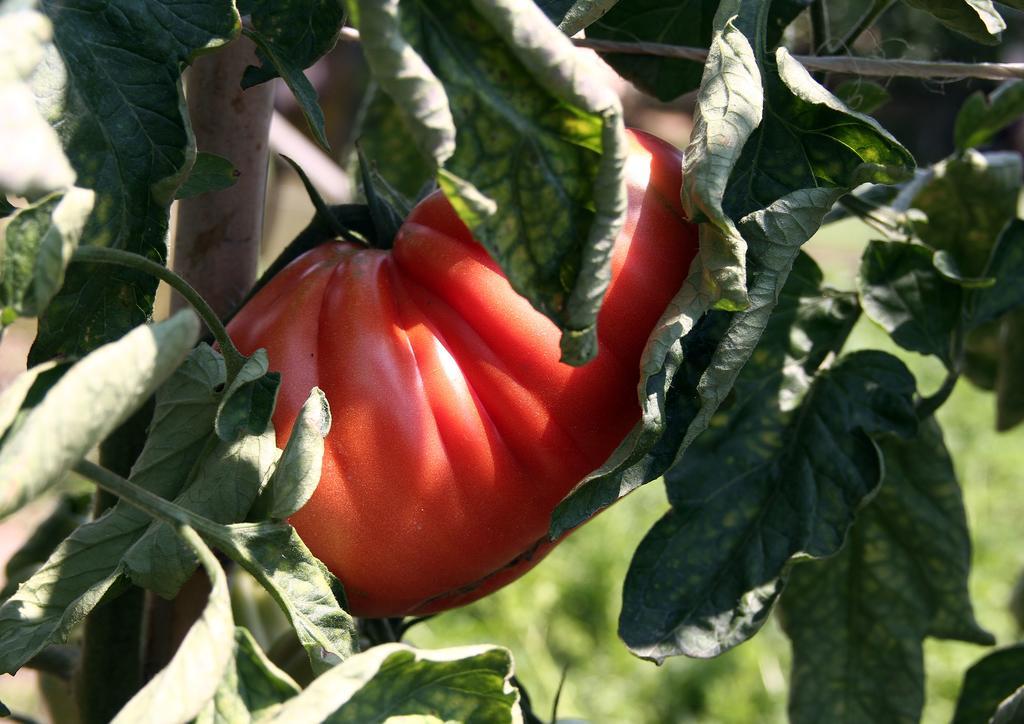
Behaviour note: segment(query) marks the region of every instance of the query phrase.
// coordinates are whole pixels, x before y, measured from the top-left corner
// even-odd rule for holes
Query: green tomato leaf
[[[799,248],[815,232],[835,200],[865,180],[892,182],[914,166],[909,153],[871,119],[851,112],[815,81],[780,48],[772,65],[764,53],[767,19],[765,4],[734,1],[720,5],[715,34],[698,101],[693,138],[685,159],[683,199],[691,219],[702,220],[701,251],[682,287],[649,339],[642,364],[642,420],[602,467],[587,476],[555,510],[548,536],[553,539],[590,518],[595,512],[662,474],[711,421],[758,341]],[[714,305],[742,313],[698,321]]]
[[[713,23],[713,33],[695,108],[693,132],[684,159],[682,201],[690,219],[702,223],[700,229],[700,258],[703,272],[700,284],[702,295],[709,297],[721,308],[735,311],[749,306],[746,287],[746,245],[732,217],[726,213],[723,204],[729,180],[739,160],[744,146],[761,122],[764,102],[758,42],[763,36],[769,4],[743,0],[726,0],[720,4]],[[747,25],[736,26],[741,18],[747,18]]]
[[[0,201],[6,204],[4,194],[8,192],[31,198],[71,186],[75,180],[75,173],[64,153],[57,135],[47,122],[37,105],[30,81],[32,75],[45,59],[53,28],[48,18],[33,10],[7,11],[0,18],[0,108],[5,109],[0,119],[0,138],[5,139],[5,148],[0,160]]]
[[[199,152],[184,183],[178,188],[175,194],[175,199],[183,199],[198,196],[208,192],[221,190],[231,187],[237,180],[239,173],[229,160],[215,154],[203,152]]]
[[[1024,80],[1010,80],[1002,84],[986,98],[984,93],[980,91],[973,94],[965,100],[957,115],[954,134],[957,150],[962,151],[986,144],[1000,131],[1024,115]]]
[[[552,23],[558,26],[571,14],[583,16],[589,12],[589,8],[601,6],[609,4],[603,0],[535,0],[535,4],[540,8]]]
[[[986,271],[987,276],[994,277],[995,283],[987,288],[974,290],[970,299],[973,305],[971,317],[971,325],[979,325],[994,319],[1014,308],[1024,305],[1024,220],[1014,219],[1005,227],[996,240]]]
[[[5,481],[0,497],[0,518],[8,515],[49,488],[142,404],[181,363],[198,338],[199,322],[193,311],[184,310],[165,322],[137,328],[118,341],[103,346],[87,356],[67,371],[13,433],[4,442],[0,459],[0,479]]]
[[[36,526],[29,537],[7,562],[4,575],[6,583],[0,594],[0,601],[5,600],[15,593],[19,585],[29,579],[53,553],[61,542],[88,519],[92,497],[91,490],[85,489],[79,491],[62,495],[49,515]]]
[[[76,185],[93,190],[97,196],[80,243],[123,249],[161,260],[165,257],[169,207],[175,192],[192,163],[195,151],[181,92],[180,73],[195,54],[222,44],[238,34],[239,18],[231,2],[222,0],[198,6],[155,0],[146,3],[118,0],[105,4],[101,13],[87,1],[42,4],[54,28],[54,47],[48,48],[45,62],[32,76],[32,86],[39,108],[58,132],[77,177]],[[59,356],[81,356],[146,321],[151,312],[157,280],[141,272],[90,264],[69,267],[63,286],[40,320],[39,333],[30,355],[31,365]]]
[[[965,289],[982,289],[992,287],[995,283],[995,278],[989,276],[981,277],[970,277],[964,274],[953,255],[944,250],[937,250],[932,256],[932,263],[935,269],[947,280],[955,283]]]
[[[996,713],[1002,702],[1014,695],[1024,682],[1024,644],[1016,644],[995,651],[982,658],[967,670],[957,703],[952,724],[973,724],[977,722],[988,722]]]
[[[225,442],[234,442],[247,435],[262,435],[270,424],[280,382],[280,372],[269,372],[267,353],[264,349],[259,349],[245,361],[243,366],[224,394],[219,406],[215,426],[218,437]]]
[[[31,368],[16,376],[0,394],[0,439],[26,417],[28,412],[44,398],[45,394],[66,370],[67,365],[60,365],[55,362],[48,362]]]
[[[539,0],[537,3],[553,23],[557,25],[560,30],[568,36],[573,36],[585,28],[590,27],[621,0],[569,0]]]
[[[345,19],[344,4],[338,0],[251,0],[247,8],[253,28],[271,43],[290,65],[301,70],[311,66],[334,47]],[[257,51],[262,65],[248,67],[243,75],[242,86],[248,88],[279,76],[275,64],[263,52]]]
[[[73,188],[64,193],[51,195],[34,205],[18,211],[10,221],[0,242],[0,306],[5,320],[12,316],[39,317],[64,282],[65,270],[82,234],[86,220],[93,208],[94,194],[88,190]]]
[[[836,557],[794,565],[782,598],[783,627],[793,642],[793,669],[789,709],[793,724],[824,721],[864,722],[918,722],[924,703],[923,641],[926,635],[992,645],[994,638],[976,624],[968,593],[970,542],[960,488],[939,426],[931,419],[921,424],[917,437],[905,441],[889,436],[880,441],[886,476],[878,494],[859,515],[842,550]]]
[[[231,442],[218,441],[207,447],[190,476],[188,484],[173,501],[179,506],[214,522],[229,523],[244,520],[263,484],[267,481],[278,453],[273,427],[269,427],[260,435],[247,435]],[[154,522],[124,556],[123,564],[133,583],[153,591],[168,599],[173,598],[200,564],[191,548],[182,542],[172,527],[163,522]]]
[[[1018,197],[1021,191],[1022,163],[1020,154],[1005,152],[983,154],[971,149],[961,156],[948,159],[933,166],[916,186],[910,205],[926,214],[927,220],[915,223],[914,228],[920,239],[933,249],[947,251],[951,256],[964,276],[984,277],[992,250],[1000,233],[1008,221],[1016,216]]]
[[[1002,31],[1006,29],[1006,24],[991,0],[903,0],[908,5],[929,13],[945,26],[979,43],[994,46],[1000,42]]]
[[[121,579],[121,559],[151,523],[148,516],[122,502],[96,520],[81,526],[62,543],[39,569],[0,609],[0,671],[14,673],[49,643],[62,643],[71,631]],[[206,345],[200,345],[157,392],[156,405],[145,448],[132,470],[131,481],[164,498],[174,498],[185,484],[192,469],[203,456],[206,443],[210,439],[218,401],[216,388],[224,382],[224,361]]]
[[[751,244],[751,307],[743,312],[698,322],[713,302],[700,293],[703,270],[699,256],[691,268],[691,274],[652,334],[642,360],[643,414],[639,424],[603,466],[589,475],[554,511],[549,537],[554,539],[633,490],[663,474],[708,425],[754,349],[772,313],[800,247],[820,225],[821,218],[839,194],[833,189],[814,189],[797,192],[742,220],[741,225]]]
[[[1019,308],[1003,316],[1001,323],[1000,346],[998,361],[998,369],[995,382],[997,414],[996,427],[998,431],[1008,431],[1024,421],[1024,310]]]
[[[314,672],[319,675],[350,657],[356,649],[357,634],[354,621],[344,609],[346,601],[342,585],[308,549],[291,526],[283,522],[229,525],[229,537],[217,542],[218,547],[252,575],[268,592],[281,608],[306,651]]]
[[[626,147],[618,98],[609,88],[587,81],[589,72],[567,38],[551,25],[536,6],[526,0],[475,0],[471,3],[441,0],[418,4],[362,0],[359,4],[363,47],[378,84],[408,113],[409,129],[420,150],[435,161],[441,188],[459,215],[505,272],[512,286],[562,329],[562,361],[581,365],[596,353],[596,315],[609,279],[609,254],[622,222],[626,199],[620,176]]]
[[[838,552],[856,513],[877,488],[882,472],[878,451],[868,434],[894,429],[906,431],[915,424],[911,402],[913,379],[899,360],[878,351],[850,354],[837,366],[819,375],[795,411],[777,409],[794,401],[778,396],[764,411],[744,404],[741,414],[727,415],[722,428],[707,431],[667,476],[672,510],[650,530],[636,552],[625,582],[619,633],[635,655],[658,662],[671,655],[715,656],[749,638],[760,628],[780,591],[785,572],[795,557],[826,557]]]
[[[757,570],[752,560],[749,574],[743,567],[743,521],[757,526],[757,499],[747,500],[760,489],[770,493],[773,464],[783,447],[788,426],[804,413],[798,409],[823,361],[843,344],[859,313],[852,295],[821,291],[821,272],[809,257],[800,255],[753,355],[736,381],[733,406],[715,416],[711,428],[697,438],[666,478],[674,511],[656,525],[638,549],[625,583],[620,634],[635,653],[658,660],[681,650],[689,654],[709,657],[756,631],[768,610],[764,607],[774,596],[778,570],[764,569],[765,579],[745,580]],[[749,596],[746,613],[731,612],[733,602],[763,583],[769,586],[759,594]],[[789,558],[781,545],[772,545],[772,555],[781,556],[780,566]],[[711,590],[717,585],[723,588],[716,596]],[[790,467],[779,464],[778,475]],[[706,552],[695,560],[694,551]],[[717,313],[729,323],[728,315]]]
[[[268,719],[272,717],[282,703],[300,693],[300,688],[289,676],[270,661],[249,632],[245,628],[235,627],[234,655],[226,670],[214,696],[196,718],[196,724],[233,724]]]
[[[519,721],[519,694],[510,681],[513,673],[511,655],[505,648],[475,646],[436,650],[420,650],[401,644],[385,644],[356,655],[319,677],[300,694],[287,702],[278,710],[277,719],[281,721],[329,721],[339,724],[405,719],[498,723]]]
[[[140,721],[165,722],[187,722],[197,716],[215,695],[225,674],[230,670],[233,649],[234,625],[225,573],[212,552],[195,532],[186,526],[180,526],[177,532],[195,552],[210,580],[211,590],[208,601],[199,620],[192,625],[167,667],[154,676],[124,707],[113,720],[112,724],[133,724]]]
[[[331,428],[331,416],[326,396],[319,388],[314,387],[299,413],[285,448],[267,484],[262,491],[252,510],[251,517],[284,519],[296,512],[309,500],[318,485],[321,475],[324,452],[324,439]]]
[[[837,98],[853,111],[865,114],[869,114],[889,102],[891,96],[884,86],[860,78],[844,81],[833,91]]]
[[[822,218],[841,194],[837,189],[818,188],[797,191],[778,200],[762,211],[754,212],[740,221],[740,229],[748,244],[748,274],[750,307],[734,314],[698,385],[701,408],[689,426],[683,449],[707,428],[721,403],[730,392],[736,379],[753,352],[772,315],[800,248],[820,227]]]
[[[323,112],[319,105],[317,92],[303,72],[303,66],[295,64],[273,41],[257,30],[246,28],[241,32],[255,43],[261,56],[267,59],[291,90],[316,141],[325,151],[330,149],[325,133]]]
[[[369,99],[361,125],[358,145],[361,153],[365,155],[376,172],[391,186],[408,199],[416,199],[425,185],[434,183],[434,164],[431,158],[423,153],[412,137],[404,114],[387,94],[381,91],[377,83],[368,91]]]
[[[685,0],[675,3],[666,3],[661,0],[620,0],[605,14],[587,27],[587,38],[629,42],[647,42],[703,48],[709,46],[713,35],[713,22],[720,0]],[[642,91],[663,101],[670,101],[700,86],[703,70],[701,63],[687,60],[628,54],[602,53],[602,58],[620,74]],[[775,0],[771,6],[766,28],[768,46],[772,47],[781,39],[784,29],[810,4],[812,0]]]
[[[871,241],[865,250],[860,267],[859,290],[862,304],[867,315],[888,332],[895,342],[906,349],[938,357],[949,369],[954,365],[952,337],[960,321],[963,296],[961,288],[938,273],[932,262],[933,252],[925,246],[900,242]]]
[[[690,278],[681,293],[689,291],[695,295],[692,302],[681,301],[675,321],[666,320],[662,337],[653,336],[647,347],[647,358],[657,357],[659,367],[644,378],[641,420],[603,465],[585,478],[554,510],[547,538],[554,541],[637,488],[661,476],[677,458],[690,422],[699,412],[698,383],[727,327],[728,314],[703,314],[708,309],[696,295],[697,282]],[[671,343],[664,343],[676,326],[689,329],[685,336],[678,334]]]
[[[108,593],[117,593],[119,580],[118,558],[144,527],[145,522],[122,515],[109,515],[81,526],[59,546],[49,558],[0,608],[0,671],[13,674],[49,644],[65,642],[71,632]]]
[[[722,308],[739,309],[746,307],[746,244],[734,221],[762,209],[798,189],[832,188],[849,191],[863,182],[893,183],[906,177],[915,164],[911,155],[870,117],[853,112],[818,83],[783,47],[775,50],[774,63],[763,48],[767,8],[761,2],[748,9],[724,3],[719,7],[719,17],[731,23],[733,17],[750,19],[751,27],[743,31],[732,25],[720,35],[730,41],[726,51],[714,40],[698,99],[693,134],[684,170],[684,201],[692,219],[711,221],[702,228],[701,253],[706,273],[705,288],[710,296],[719,296]]]
[[[725,206],[730,215],[738,218],[766,205],[795,188],[833,187],[849,191],[864,182],[891,184],[907,179],[915,166],[913,156],[872,118],[852,111],[813,79],[806,69],[782,47],[775,51],[776,72],[765,74],[765,120],[746,145],[737,167],[743,170],[731,177]]]

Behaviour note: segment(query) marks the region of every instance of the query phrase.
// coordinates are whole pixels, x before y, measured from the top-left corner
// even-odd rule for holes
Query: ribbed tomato
[[[342,242],[324,244],[296,259],[255,296],[232,320],[229,331],[244,354],[265,346],[272,367],[283,375],[274,421],[281,444],[286,440],[299,410],[314,384],[325,390],[333,415],[320,483],[311,500],[291,520],[306,545],[344,582],[353,614],[378,617],[434,612],[473,600],[525,573],[551,547],[543,541],[554,506],[587,474],[602,464],[639,419],[639,360],[650,331],[681,284],[697,248],[696,228],[685,219],[680,203],[681,155],[675,148],[647,134],[631,132],[627,167],[628,217],[614,249],[611,281],[598,320],[599,352],[594,360],[579,368],[560,363],[559,329],[513,290],[493,260],[473,238],[441,193],[435,193],[416,206],[401,228],[390,251],[366,249]]]

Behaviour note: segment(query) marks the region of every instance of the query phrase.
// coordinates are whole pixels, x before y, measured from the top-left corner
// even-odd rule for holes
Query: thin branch
[[[795,59],[811,71],[823,71],[863,76],[892,77],[896,76],[938,79],[953,79],[976,78],[999,80],[1024,78],[1024,63],[977,63],[939,62],[843,56],[818,56],[796,55]],[[589,39],[573,39],[577,46],[601,52],[661,56],[703,62],[707,56],[707,49],[640,42],[625,42]]]
[[[182,296],[196,311],[213,334],[221,348],[226,367],[226,376],[228,384],[234,379],[243,364],[245,359],[236,348],[217,314],[200,294],[183,278],[164,266],[138,254],[108,247],[84,246],[76,249],[72,256],[72,262],[88,262],[109,264],[131,268],[147,273],[163,281]]]
[[[955,80],[970,78],[1001,80],[1024,78],[1024,63],[982,63],[940,62],[844,56],[816,56],[796,55],[795,59],[811,71],[823,71],[873,77],[907,77]],[[572,42],[578,47],[591,49],[599,52],[667,57],[704,63],[709,52],[703,48],[644,42],[626,42],[580,38],[573,38]],[[341,38],[351,41],[359,41],[359,32],[353,28],[344,28]]]

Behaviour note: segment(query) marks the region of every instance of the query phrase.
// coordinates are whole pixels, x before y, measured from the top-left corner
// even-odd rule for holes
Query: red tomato
[[[367,249],[343,242],[327,243],[299,257],[268,284],[235,317],[228,329],[242,353],[266,347],[271,367],[283,374],[274,422],[282,445],[312,386],[324,389],[335,421],[327,439],[322,478],[313,497],[291,520],[306,545],[344,582],[353,615],[381,617],[435,612],[474,600],[516,578],[537,563],[550,547],[545,538],[552,510],[585,475],[601,465],[640,418],[638,386],[640,354],[655,323],[682,282],[697,248],[696,227],[686,221],[680,204],[681,156],[677,149],[647,134],[631,132],[627,168],[628,216],[613,252],[611,283],[599,315],[597,358],[580,368],[560,363],[559,329],[512,289],[495,263],[476,242],[440,192],[429,196],[410,213],[389,251]]]

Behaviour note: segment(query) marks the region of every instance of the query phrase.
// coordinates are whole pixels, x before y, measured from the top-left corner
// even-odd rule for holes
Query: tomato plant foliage
[[[0,4],[0,325],[37,319],[28,369],[0,392],[0,518],[42,497],[54,511],[10,562],[0,605],[0,670],[12,674],[27,666],[74,674],[83,719],[126,721],[372,721],[417,715],[456,721],[537,721],[506,649],[490,645],[421,651],[400,642],[412,614],[450,608],[509,582],[567,534],[645,483],[665,485],[668,507],[634,551],[624,582],[618,635],[641,658],[714,657],[754,636],[774,611],[792,643],[791,721],[918,721],[925,703],[923,642],[930,636],[993,645],[968,596],[971,539],[954,465],[935,414],[961,379],[993,393],[996,427],[1008,431],[1024,420],[1024,235],[1021,153],[1003,148],[1024,112],[1024,78],[984,87],[965,99],[948,133],[946,158],[923,166],[872,114],[901,96],[856,76],[856,63],[825,75],[805,55],[864,52],[855,42],[897,3],[829,0],[476,0],[111,2],[3,0]],[[253,63],[231,81],[240,90],[282,79],[316,143],[328,151],[336,118],[321,109],[317,94],[352,77],[316,81],[340,37],[363,54],[366,93],[356,118],[363,203],[328,207],[298,161],[317,213],[268,270],[231,326],[241,353],[204,297],[165,267],[172,204],[232,187],[242,162],[197,148],[184,96],[189,68],[251,43]],[[444,416],[404,388],[437,393],[435,375],[454,363],[469,381],[467,397],[527,464],[506,476],[493,447],[480,446],[471,474],[447,477],[425,463],[459,456],[467,436],[426,440]],[[680,156],[665,146],[639,175],[619,96],[578,44],[595,43],[606,64],[641,92],[663,101],[692,97],[692,131]],[[1019,644],[984,656],[966,673],[955,721],[1011,721],[1024,708]],[[1021,3],[903,0],[900,10],[981,46],[999,47]],[[852,215],[873,228],[854,289],[834,290],[802,246],[825,224]],[[923,390],[897,355],[850,348],[851,329],[863,320],[878,326],[903,350],[934,358],[946,376],[938,390]],[[359,304],[387,285],[352,260],[399,265],[420,305]],[[400,327],[423,370],[399,379],[381,354],[385,331]],[[508,385],[465,320],[484,325],[531,383]],[[153,322],[158,279],[182,293],[217,340],[211,346],[190,310]],[[621,281],[616,249],[664,234],[631,283]],[[636,200],[655,188],[676,225],[638,222]],[[364,452],[369,502],[344,487],[356,449]],[[543,421],[580,433],[587,454],[565,453]],[[169,643],[157,640],[196,589],[202,595]],[[337,304],[302,303],[300,277],[329,291]],[[454,484],[474,486],[475,509],[453,510]],[[254,619],[246,584],[279,611]],[[559,398],[567,379],[589,380],[586,394]],[[103,678],[115,659],[135,676]],[[99,488],[88,516],[82,490]],[[607,340],[628,335],[628,354]],[[277,641],[260,621],[280,622]]]

